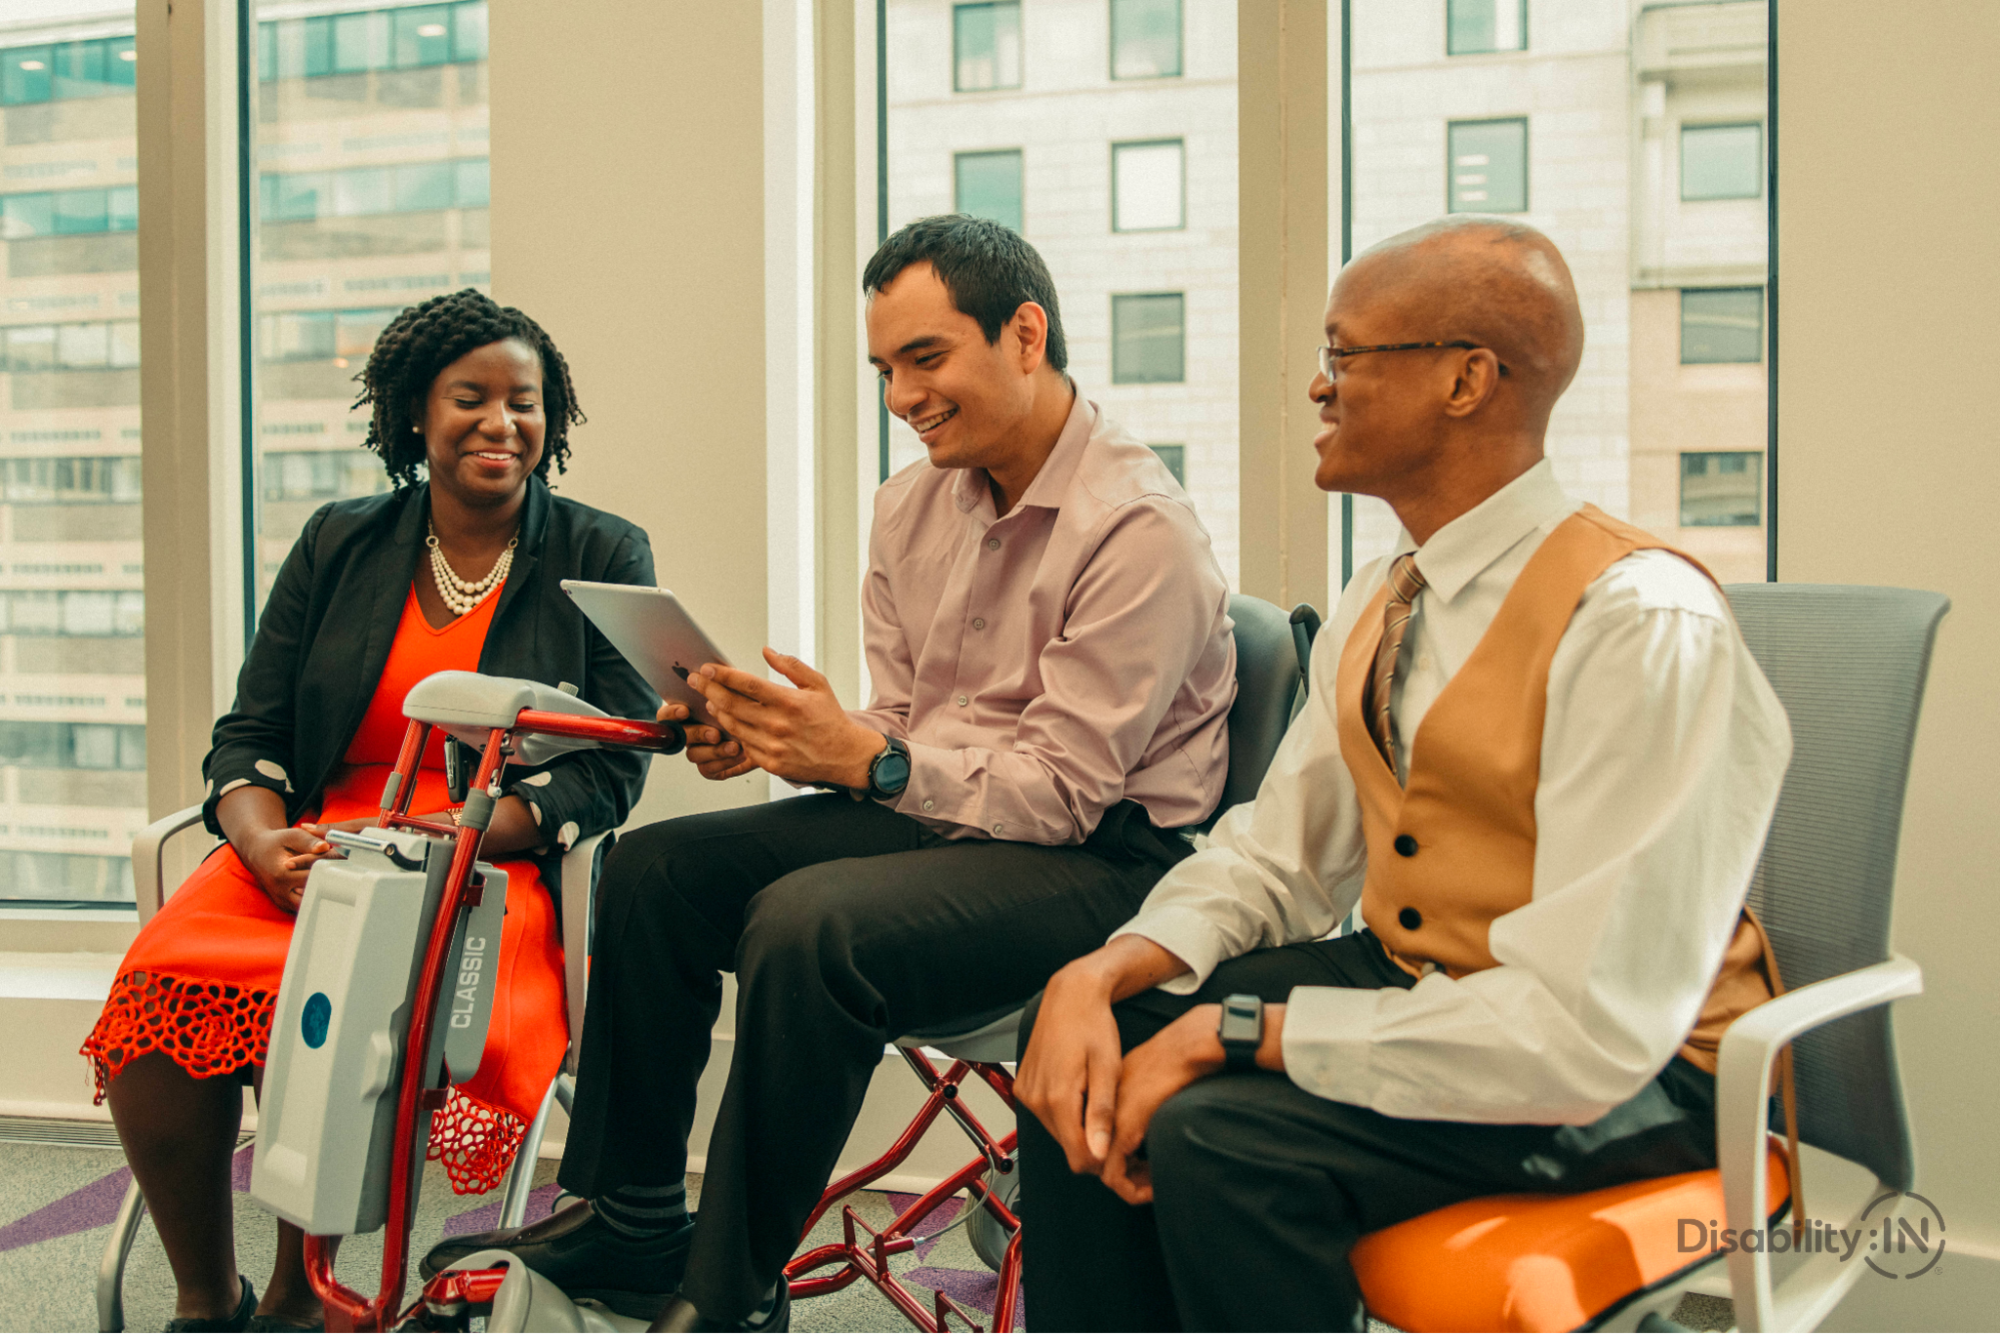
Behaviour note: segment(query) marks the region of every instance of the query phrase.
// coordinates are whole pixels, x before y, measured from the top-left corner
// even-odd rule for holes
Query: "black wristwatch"
[[[1257,995],[1238,994],[1227,997],[1222,1001],[1217,1033],[1225,1054],[1225,1069],[1231,1073],[1256,1070],[1256,1056],[1263,1038],[1263,1000]]]
[[[885,736],[885,748],[872,760],[868,773],[868,785],[864,795],[879,800],[889,800],[901,795],[907,786],[911,775],[911,764],[908,747],[902,740]]]

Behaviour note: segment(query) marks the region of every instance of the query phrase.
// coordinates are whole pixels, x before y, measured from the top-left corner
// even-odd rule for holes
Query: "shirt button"
[[[986,624],[983,618],[975,618],[972,622],[972,628],[976,630],[983,630]]]
[[[1004,822],[996,822],[991,831],[995,837],[1001,836],[1004,830]]]
[[[1413,907],[1404,907],[1398,914],[1398,922],[1405,930],[1416,931],[1422,926],[1423,922],[1421,913]]]
[[[1412,835],[1402,834],[1396,837],[1393,844],[1395,851],[1404,858],[1415,857],[1419,847],[1418,843]]]
[[[962,707],[966,706],[968,703],[968,696],[963,694],[962,694],[957,697],[957,704]]]
[[[1418,658],[1417,665],[1418,669],[1425,672],[1430,672],[1432,661],[1431,657],[1427,652]]]
[[[1001,546],[1000,540],[996,538],[989,538],[986,543],[987,549],[995,551],[999,550]]]
[[[922,803],[922,808],[925,812],[929,812],[934,809],[935,803],[933,799],[925,799]]]

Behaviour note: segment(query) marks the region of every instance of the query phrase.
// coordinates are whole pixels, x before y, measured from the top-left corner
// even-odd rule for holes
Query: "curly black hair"
[[[534,474],[546,483],[552,462],[558,472],[566,472],[569,428],[586,420],[577,404],[567,363],[547,333],[534,320],[516,308],[501,306],[475,288],[466,288],[405,309],[383,330],[356,381],[363,387],[352,407],[373,406],[364,446],[381,456],[393,485],[399,490],[415,485],[427,456],[423,436],[412,428],[421,426],[421,409],[438,374],[470,350],[516,337],[536,350],[543,370],[544,452]]]

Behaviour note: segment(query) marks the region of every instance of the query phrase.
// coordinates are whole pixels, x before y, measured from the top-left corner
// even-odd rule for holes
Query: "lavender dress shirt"
[[[864,598],[864,639],[874,698],[854,719],[910,746],[912,777],[893,807],[946,835],[1071,846],[1087,839],[1107,809],[1129,797],[1162,829],[1204,820],[1219,800],[1227,764],[1226,716],[1236,690],[1227,585],[1191,501],[1157,457],[1079,393],[1053,452],[1013,509],[998,518],[984,469],[938,469],[923,461],[900,471],[877,491]]]

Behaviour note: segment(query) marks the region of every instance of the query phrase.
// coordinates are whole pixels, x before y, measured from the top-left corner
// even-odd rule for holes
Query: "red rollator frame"
[[[469,810],[461,825],[446,825],[410,816],[417,772],[434,725],[411,719],[386,791],[378,827],[411,830],[455,841],[454,854],[424,953],[397,1094],[395,1130],[379,1292],[372,1300],[344,1286],[334,1273],[332,1251],[324,1237],[305,1238],[305,1261],[309,1280],[324,1304],[328,1330],[381,1331],[417,1317],[427,1308],[423,1300],[401,1312],[414,1204],[413,1184],[423,1162],[418,1152],[420,1116],[443,1106],[445,1089],[425,1090],[425,1054],[430,1048],[435,1007],[447,970],[449,950],[459,912],[478,905],[483,890],[471,881],[491,807],[480,813]],[[601,745],[676,754],[685,746],[685,734],[680,724],[644,722],[522,708],[511,727],[489,731],[470,790],[498,797],[500,773],[518,737],[540,734],[592,742]],[[464,1274],[451,1276],[473,1301],[490,1301],[493,1284]]]
[[[1013,1210],[987,1185],[986,1174],[1002,1175],[1014,1169],[1017,1137],[1013,1130],[996,1140],[960,1094],[968,1077],[981,1078],[1013,1109],[1013,1074],[1001,1063],[956,1059],[941,1073],[923,1051],[898,1043],[898,1050],[930,1092],[915,1118],[881,1158],[831,1183],[805,1225],[806,1235],[832,1205],[875,1182],[902,1164],[941,1114],[949,1114],[971,1138],[980,1155],[909,1205],[882,1231],[871,1229],[849,1205],[842,1208],[844,1239],[797,1256],[784,1270],[793,1299],[829,1294],[865,1277],[920,1330],[940,1334],[954,1315],[974,1332],[986,1329],[946,1293],[936,1290],[929,1308],[891,1272],[891,1257],[914,1250],[925,1239],[911,1234],[922,1221],[961,1190],[968,1192],[965,1211],[986,1210],[1007,1236],[990,1329],[1000,1333],[1014,1330],[1020,1296],[1020,1222]],[[837,1264],[840,1268],[829,1274],[807,1278],[813,1271]]]

